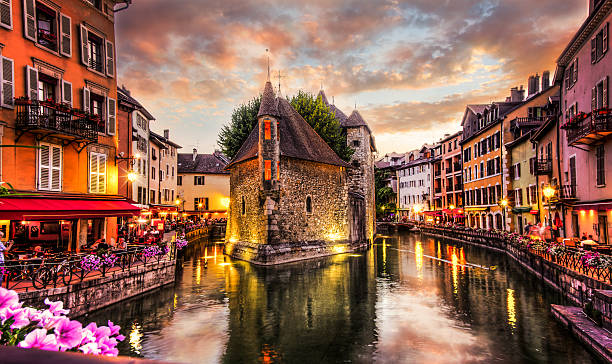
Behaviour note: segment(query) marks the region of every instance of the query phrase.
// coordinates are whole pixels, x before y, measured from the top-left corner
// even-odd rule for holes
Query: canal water
[[[371,250],[358,254],[346,254],[271,268],[258,267],[241,261],[234,261],[222,255],[222,245],[212,244],[189,248],[175,284],[96,312],[82,320],[103,323],[108,319],[120,324],[126,339],[120,346],[120,354],[125,355],[189,363],[372,363],[591,363],[595,360],[568,332],[554,321],[550,312],[550,303],[566,303],[562,297],[536,280],[503,254],[426,237],[412,233],[401,233],[395,236],[378,240]]]

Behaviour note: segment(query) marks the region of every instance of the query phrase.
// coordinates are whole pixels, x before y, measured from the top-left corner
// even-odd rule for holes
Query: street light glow
[[[501,200],[500,203],[501,206],[504,207],[508,206],[508,200],[504,198],[504,199]]]
[[[137,178],[137,176],[135,172],[133,171],[129,171],[127,175],[127,178],[130,182],[134,182]]]
[[[549,185],[545,187],[544,186],[543,192],[544,196],[548,199],[552,198],[555,194],[555,189]]]

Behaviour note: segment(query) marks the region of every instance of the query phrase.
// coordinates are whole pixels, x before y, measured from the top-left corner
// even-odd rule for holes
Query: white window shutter
[[[72,107],[73,103],[72,89],[72,85],[69,81],[62,80],[62,103],[69,105]]]
[[[104,154],[99,154],[98,165],[98,193],[106,193],[106,162],[107,156]]]
[[[605,53],[607,52],[608,48],[609,28],[609,23],[606,23],[604,26],[603,30],[602,43],[602,52]]]
[[[593,111],[597,109],[597,87],[593,87],[592,90],[592,97],[591,110]]]
[[[72,56],[72,37],[71,18],[64,14],[60,14],[60,25],[61,29],[60,44],[60,51],[63,56],[70,57]]]
[[[89,192],[92,193],[97,193],[98,189],[98,154],[93,152],[90,152],[90,165],[89,167],[90,171],[89,186],[90,184]]]
[[[116,100],[112,98],[108,97],[107,98],[107,109],[106,118],[107,134],[112,135],[114,135],[116,131]]]
[[[591,63],[595,63],[597,58],[596,45],[596,37],[595,37],[591,39]]]
[[[11,30],[13,29],[12,10],[12,0],[0,0],[0,26],[5,28]]]
[[[114,77],[115,65],[115,56],[114,47],[113,43],[107,40],[105,41],[106,49],[106,74],[110,77]]]
[[[46,144],[40,144],[38,163],[38,189],[43,190],[49,190],[50,188],[51,171],[50,162],[51,149],[50,145]]]
[[[62,181],[62,151],[60,146],[51,146],[50,149],[51,153],[50,158],[50,164],[49,168],[51,173],[50,184],[50,189],[53,191],[61,191]]]
[[[90,112],[90,90],[86,87],[85,86],[82,90],[83,96],[82,94],[83,107],[83,111],[88,112]]]
[[[35,4],[35,0],[23,0],[24,10],[24,34],[25,38],[36,42],[37,40],[36,12]]]
[[[88,36],[88,31],[86,27],[82,24],[80,24],[80,29],[81,59],[82,63],[88,67],[89,67],[89,57]]]
[[[14,61],[11,59],[5,57],[1,57],[2,64],[1,77],[1,86],[2,90],[0,94],[2,98],[1,100],[1,106],[8,108],[14,108]]]
[[[574,70],[573,79],[573,83],[576,83],[578,79],[578,59],[577,57],[574,61]]]
[[[27,96],[30,100],[35,101],[33,100],[38,100],[38,71],[34,68],[26,65],[26,84]]]

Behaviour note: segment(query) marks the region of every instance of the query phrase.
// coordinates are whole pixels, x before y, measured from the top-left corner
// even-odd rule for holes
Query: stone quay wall
[[[606,292],[612,292],[612,285],[577,272],[527,250],[521,249],[504,240],[487,233],[474,233],[459,231],[447,228],[426,227],[422,226],[420,232],[430,236],[452,240],[506,253],[526,269],[550,286],[557,290],[575,304],[582,307],[590,301],[602,314],[604,324],[612,322],[612,300]]]
[[[70,309],[70,317],[77,317],[118,302],[141,294],[145,292],[167,284],[175,282],[176,260],[162,260],[134,266],[131,270],[115,272],[107,276],[88,280],[67,286],[19,293],[20,300],[27,305],[38,307],[42,307],[46,297],[53,301],[63,301],[65,309]]]

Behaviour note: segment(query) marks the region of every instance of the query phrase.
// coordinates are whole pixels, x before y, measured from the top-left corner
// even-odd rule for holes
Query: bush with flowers
[[[108,326],[102,326],[98,327],[95,323],[91,323],[84,327],[77,320],[71,320],[66,316],[70,311],[63,309],[62,301],[52,302],[48,299],[43,302],[50,307],[40,310],[30,307],[23,307],[23,303],[19,301],[18,294],[14,291],[5,289],[0,287],[0,345],[11,346],[17,346],[23,348],[34,348],[53,351],[72,351],[99,355],[118,356],[117,344],[126,338],[119,333],[120,327],[108,320]]]
[[[188,241],[186,239],[182,238],[177,238],[176,242],[175,240],[176,248],[179,250],[181,250],[188,245]]]
[[[117,254],[107,253],[101,256],[101,260],[104,265],[110,268],[114,267],[116,265],[118,258]]]
[[[597,252],[585,252],[583,251],[580,259],[584,267],[591,268],[599,268],[599,269],[611,267],[612,265],[612,257],[602,255]]]
[[[100,257],[94,254],[90,254],[82,257],[81,260],[80,264],[82,269],[87,272],[98,270],[102,264],[102,261]]]
[[[149,245],[143,249],[143,256],[147,258],[150,258],[155,257],[162,254],[162,249],[160,246],[156,245]]]

